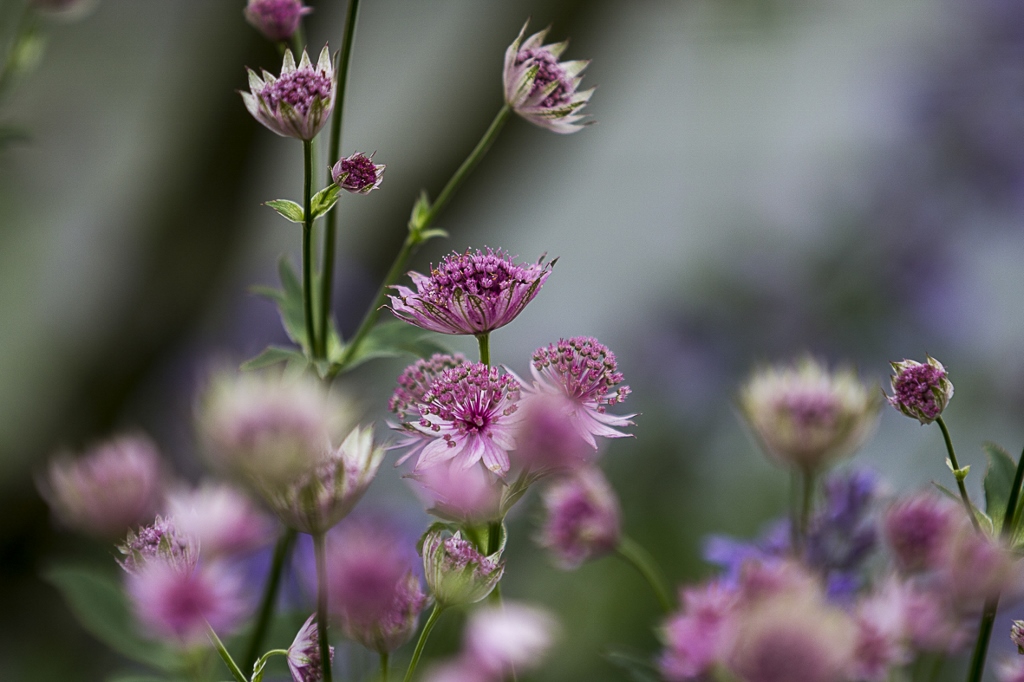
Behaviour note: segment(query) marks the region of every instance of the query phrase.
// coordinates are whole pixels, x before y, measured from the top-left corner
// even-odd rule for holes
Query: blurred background
[[[492,336],[494,360],[523,373],[534,348],[571,335],[595,335],[614,350],[632,391],[636,438],[613,441],[601,462],[622,499],[626,531],[649,548],[675,582],[696,580],[710,572],[700,558],[700,539],[710,531],[750,536],[786,508],[787,475],[762,459],[735,413],[734,391],[755,364],[811,352],[834,363],[848,362],[881,385],[891,360],[932,354],[948,367],[957,390],[947,417],[963,464],[985,467],[980,445],[989,438],[1016,452],[1024,442],[1024,277],[1024,6],[1012,0],[528,0],[496,3],[471,0],[375,0],[362,5],[353,57],[342,150],[372,152],[388,167],[381,192],[343,198],[336,314],[343,333],[352,333],[398,247],[417,191],[437,193],[501,106],[502,54],[525,20],[573,40],[565,57],[593,59],[583,84],[599,86],[588,111],[597,125],[560,137],[515,118],[438,222],[452,237],[427,243],[413,265],[421,271],[454,248],[499,246],[528,261],[545,252],[561,259],[541,294],[515,323]],[[99,0],[86,15],[42,22],[45,49],[37,69],[0,102],[0,126],[25,133],[0,151],[0,651],[0,680],[102,680],[126,665],[80,630],[56,591],[37,577],[45,566],[81,554],[113,566],[113,549],[91,547],[54,527],[34,482],[49,456],[130,428],[150,432],[182,477],[200,477],[193,425],[196,392],[214,363],[241,361],[284,339],[273,304],[249,294],[250,284],[275,284],[278,255],[298,260],[300,231],[260,204],[271,198],[297,198],[301,189],[301,149],[255,124],[235,91],[246,87],[244,66],[279,70],[277,51],[243,21],[240,2]],[[536,679],[624,679],[601,655],[609,647],[654,653],[658,606],[632,569],[610,558],[560,573],[532,543],[538,507],[531,496],[512,519],[506,596],[549,604],[565,623],[562,644]],[[886,410],[877,435],[856,458],[902,490],[947,477],[940,434]],[[369,365],[345,378],[380,423],[403,358]],[[386,465],[364,504],[419,521],[419,507],[396,471]],[[340,44],[343,6],[321,0],[307,22],[310,51]],[[455,619],[438,627],[437,655],[458,646]],[[6,1],[0,31],[8,36],[20,0]]]

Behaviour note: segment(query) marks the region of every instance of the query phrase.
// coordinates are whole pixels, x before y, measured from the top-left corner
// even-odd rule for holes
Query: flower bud
[[[619,504],[614,492],[599,469],[592,467],[577,471],[573,476],[553,482],[544,493],[543,498],[547,517],[540,536],[540,544],[552,552],[559,566],[566,570],[575,569],[586,560],[599,557],[611,552],[617,547],[621,536]]]
[[[287,661],[293,682],[320,682],[323,678],[323,669],[319,644],[319,633],[315,612],[307,620],[297,634],[287,651]],[[329,650],[330,658],[334,659],[334,647],[330,646]]]
[[[943,364],[927,355],[926,364],[906,359],[901,362],[891,364],[895,374],[891,379],[893,395],[886,398],[890,404],[905,415],[916,419],[922,424],[930,423],[939,417],[953,395],[954,390]]]
[[[276,78],[264,70],[262,78],[253,71],[248,69],[250,93],[240,93],[248,112],[267,128],[281,136],[311,141],[326,123],[334,106],[336,86],[329,49],[325,45],[314,68],[305,50],[297,67],[291,51],[286,49],[280,76]]]
[[[248,22],[272,41],[288,41],[298,28],[303,16],[311,12],[311,8],[303,6],[301,0],[249,0],[243,14]]]
[[[372,159],[372,153],[369,157],[359,152],[355,152],[351,155],[340,160],[332,167],[331,172],[333,182],[343,189],[351,193],[366,194],[373,190],[378,189],[382,181],[382,176],[386,166],[382,164],[373,164]]]
[[[503,546],[490,556],[485,556],[470,542],[462,537],[461,530],[451,535],[442,527],[426,532],[421,542],[421,552],[423,557],[425,578],[431,593],[438,604],[443,607],[471,604],[483,600],[495,587],[503,576],[504,564],[501,560]]]
[[[1010,636],[1011,641],[1016,645],[1020,654],[1024,655],[1024,621],[1020,620],[1014,620],[1011,625]]]

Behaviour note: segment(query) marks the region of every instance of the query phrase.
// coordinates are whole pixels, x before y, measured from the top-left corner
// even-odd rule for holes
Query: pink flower
[[[523,41],[526,28],[525,23],[518,36],[505,53],[503,80],[506,101],[520,116],[534,124],[557,133],[572,133],[582,129],[584,124],[579,122],[585,117],[578,113],[592,97],[593,89],[579,91],[580,75],[590,61],[557,61],[569,43],[542,45],[548,29],[538,32]]]
[[[271,518],[257,508],[249,498],[228,485],[208,482],[193,490],[178,490],[169,495],[167,506],[168,511],[180,531],[197,539],[205,556],[232,555],[248,553],[271,542],[278,528]]]
[[[616,438],[629,436],[613,427],[630,426],[633,415],[618,416],[607,414],[607,408],[623,402],[630,393],[629,386],[620,386],[624,376],[618,371],[615,355],[607,347],[591,337],[574,337],[536,350],[533,356],[531,371],[534,379],[533,392],[537,394],[563,396],[568,399],[562,406],[562,413],[577,432],[592,448],[597,448],[596,436]]]
[[[882,526],[885,539],[893,554],[897,567],[902,571],[908,573],[933,570],[939,567],[947,555],[962,512],[951,501],[929,493],[920,493],[894,503],[885,513]]]
[[[293,682],[321,682],[323,675],[323,670],[319,642],[319,632],[315,612],[306,621],[297,634],[288,650],[287,659]],[[328,650],[332,662],[334,657],[334,647],[330,646]]]
[[[160,456],[154,444],[142,435],[120,437],[94,447],[75,460],[69,455],[58,456],[50,462],[47,478],[39,482],[39,488],[55,516],[62,524],[104,539],[120,538],[129,528],[152,521],[163,500],[162,469]]]
[[[182,572],[191,572],[199,562],[199,540],[178,530],[172,519],[157,516],[153,524],[139,528],[137,532],[129,530],[125,541],[118,545],[118,549],[126,558],[117,562],[129,574],[138,573],[151,562],[161,563],[174,567]]]
[[[533,265],[517,265],[506,252],[488,249],[486,253],[468,251],[449,255],[427,276],[414,272],[409,273],[417,292],[405,286],[392,287],[399,293],[390,296],[392,312],[399,318],[424,329],[446,334],[467,335],[486,334],[509,323],[519,315],[536,295],[548,277],[555,262],[544,263],[542,257]]]
[[[714,666],[723,663],[734,636],[736,625],[736,594],[717,583],[712,582],[700,587],[681,591],[682,611],[671,616],[662,628],[662,638],[665,643],[665,650],[659,660],[659,667],[664,677],[674,682],[701,678]]]
[[[996,668],[996,676],[999,682],[1024,682],[1024,660],[1017,658],[1002,661]]]
[[[464,635],[466,656],[494,678],[500,679],[514,670],[524,670],[537,667],[543,656],[553,643],[558,629],[557,623],[548,612],[534,607],[507,601],[501,605],[477,609],[470,614]]]
[[[297,67],[291,51],[286,49],[280,76],[276,78],[264,70],[262,80],[252,69],[248,70],[250,93],[241,93],[246,107],[250,114],[266,127],[279,135],[307,141],[312,140],[329,119],[335,100],[335,86],[333,68],[328,47],[325,46],[320,54],[317,65],[313,67],[305,50]]]
[[[462,537],[461,531],[451,534],[444,530],[431,530],[423,536],[421,549],[424,563],[424,574],[431,593],[437,603],[443,607],[476,603],[488,596],[502,578],[504,567],[501,557],[503,547],[486,557],[470,542]]]
[[[530,474],[539,477],[551,474],[570,473],[592,463],[595,458],[595,452],[580,435],[575,418],[576,404],[566,396],[540,392],[525,394],[519,404],[520,422],[515,437],[517,445],[515,462]]]
[[[869,595],[857,604],[854,619],[857,630],[851,671],[854,679],[870,682],[883,682],[888,679],[891,669],[908,663],[913,658],[908,647],[909,637],[904,585],[894,580],[889,580],[878,593]]]
[[[497,476],[481,466],[462,467],[450,461],[427,467],[409,476],[417,485],[419,491],[429,505],[428,512],[440,518],[466,525],[480,525],[500,518],[505,486]]]
[[[520,395],[520,384],[514,377],[481,363],[465,363],[442,371],[423,395],[419,406],[420,420],[405,424],[405,428],[431,438],[426,444],[418,440],[406,441],[420,452],[416,470],[450,461],[455,466],[467,469],[480,462],[488,469],[499,475],[507,473],[510,467],[508,451],[516,448],[514,437],[517,405]]]
[[[916,649],[951,654],[963,649],[973,640],[974,616],[967,619],[955,609],[943,584],[932,585],[926,588],[910,583],[904,583],[902,601],[910,644]]]
[[[369,648],[382,653],[393,651],[406,642],[415,631],[419,615],[426,603],[419,580],[413,571],[412,559],[400,544],[400,539],[386,527],[366,522],[354,522],[347,524],[328,536],[327,553],[327,573],[329,608],[340,620],[345,635]]]
[[[916,419],[922,424],[930,423],[939,417],[953,395],[954,388],[942,363],[926,355],[926,364],[906,359],[901,362],[890,364],[896,373],[891,379],[893,395],[886,398],[890,404],[905,415]]]
[[[586,560],[599,557],[611,552],[617,547],[620,539],[620,516],[619,505],[614,492],[599,469],[591,467],[579,471],[569,477],[553,482],[544,493],[546,520],[540,536],[540,544],[552,552],[559,566],[567,570],[575,569]]]
[[[382,164],[373,164],[372,159],[372,153],[369,157],[359,152],[355,152],[351,156],[340,159],[331,169],[333,182],[343,189],[352,193],[366,194],[373,190],[378,189],[382,181],[382,176],[386,166]]]
[[[1024,621],[1020,620],[1014,620],[1011,625],[1010,634],[1010,638],[1013,644],[1017,646],[1019,654],[1024,654]]]
[[[303,6],[301,0],[248,0],[244,13],[246,20],[272,41],[288,41],[298,28],[302,17],[311,12],[311,8]]]

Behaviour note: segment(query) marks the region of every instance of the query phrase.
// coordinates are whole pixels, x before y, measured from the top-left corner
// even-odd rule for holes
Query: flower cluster
[[[308,141],[312,140],[326,123],[334,106],[335,94],[334,72],[329,50],[325,45],[314,68],[307,53],[303,52],[298,66],[291,51],[286,49],[280,74],[277,78],[265,70],[261,78],[251,68],[248,72],[250,92],[241,94],[247,110],[259,122],[278,135]]]

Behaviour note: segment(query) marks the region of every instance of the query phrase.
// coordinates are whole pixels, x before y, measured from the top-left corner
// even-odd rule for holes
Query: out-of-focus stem
[[[317,577],[317,625],[323,677],[323,682],[332,682],[331,662],[328,631],[327,593],[325,545],[325,536],[323,532],[313,535]]]
[[[210,638],[226,666],[232,674],[237,682],[248,682],[246,677],[230,655],[223,643],[212,628],[207,623],[207,631]]]
[[[272,617],[283,572],[296,537],[296,531],[289,528],[280,536],[275,547],[270,572],[267,579],[258,614],[256,624],[252,633],[243,663],[248,670],[256,662]]]
[[[638,571],[650,586],[663,610],[667,613],[672,611],[674,607],[670,589],[663,573],[651,555],[639,544],[627,536],[622,536],[616,550],[617,554]]]

